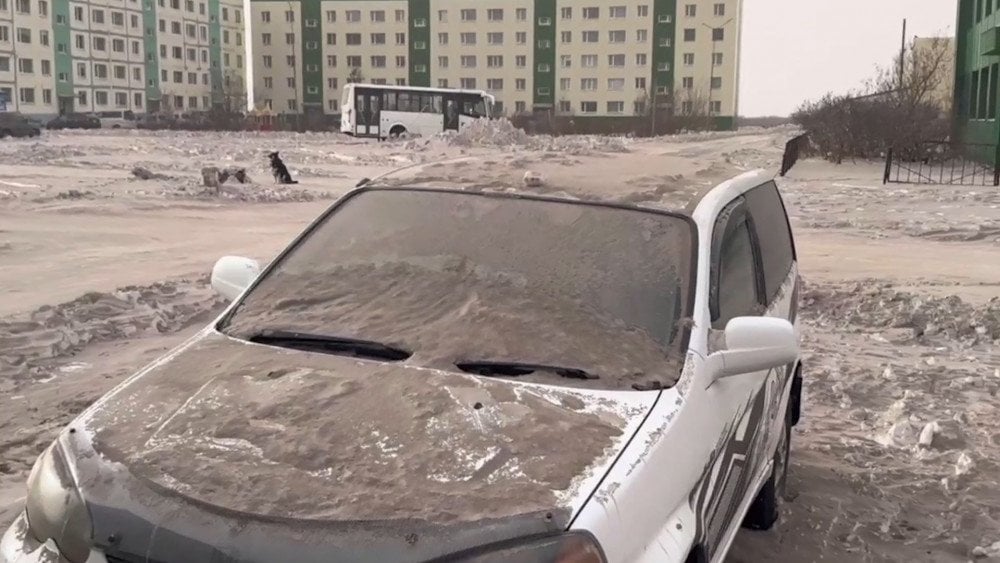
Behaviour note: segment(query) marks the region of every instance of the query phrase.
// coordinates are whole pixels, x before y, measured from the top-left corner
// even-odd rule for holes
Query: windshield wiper
[[[459,369],[466,372],[484,376],[506,376],[513,377],[531,374],[537,371],[553,373],[562,377],[587,380],[598,379],[599,376],[581,369],[534,363],[503,361],[469,361],[465,362],[458,362],[454,365]]]
[[[408,359],[413,353],[406,350],[375,341],[301,332],[266,329],[248,338],[252,342],[280,346],[298,349],[336,354],[347,354],[359,357],[370,358],[392,361],[400,361]]]

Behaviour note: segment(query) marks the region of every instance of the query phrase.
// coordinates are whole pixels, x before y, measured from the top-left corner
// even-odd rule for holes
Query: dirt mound
[[[908,292],[896,290],[890,285],[874,281],[868,281],[846,286],[817,285],[808,284],[803,294],[803,310],[813,316],[820,326],[912,329],[912,337],[916,339],[939,337],[961,341],[968,344],[987,343],[1000,340],[1000,298],[994,298],[982,306],[971,305],[957,296],[939,297],[918,296]]]
[[[93,292],[59,305],[42,307],[24,317],[0,321],[0,381],[42,380],[53,376],[51,369],[55,360],[73,355],[89,344],[123,339],[146,333],[170,333],[184,328],[207,314],[220,309],[225,302],[208,286],[210,281],[206,278],[163,282],[147,286],[129,286],[107,293]]]
[[[544,135],[533,136],[518,128],[505,118],[491,120],[487,119],[479,119],[467,125],[460,132],[446,131],[438,135],[436,139],[443,139],[447,144],[458,147],[503,148],[521,148],[531,150],[550,151],[578,155],[597,153],[615,153],[628,152],[627,140],[623,137],[586,135],[572,135],[556,137]],[[411,143],[406,146],[415,148],[421,145]],[[422,146],[430,146],[429,142]]]

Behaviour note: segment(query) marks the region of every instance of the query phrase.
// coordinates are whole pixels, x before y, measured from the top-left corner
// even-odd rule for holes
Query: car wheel
[[[775,452],[771,475],[761,488],[749,509],[743,522],[743,526],[755,530],[769,530],[778,519],[781,500],[784,494],[790,456],[790,447],[791,431],[790,410],[786,408],[782,430],[781,438]]]

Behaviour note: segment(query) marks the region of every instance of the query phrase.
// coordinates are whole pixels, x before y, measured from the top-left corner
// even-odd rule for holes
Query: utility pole
[[[721,25],[717,27],[713,27],[703,23],[701,24],[712,31],[712,53],[710,59],[710,82],[708,90],[708,112],[710,116],[712,113],[713,89],[713,85],[715,77],[715,57],[718,52],[717,49],[718,42],[715,37],[716,30],[722,30],[733,20],[730,18]]]
[[[906,33],[907,21],[904,17],[902,27],[902,31],[901,46],[899,62],[899,84],[898,86],[901,91],[904,87],[905,62],[906,40]]]

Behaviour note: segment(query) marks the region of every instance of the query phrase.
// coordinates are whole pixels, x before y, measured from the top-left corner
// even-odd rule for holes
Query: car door
[[[724,378],[712,383],[706,391],[706,406],[724,421],[723,432],[713,438],[716,444],[705,475],[695,491],[694,499],[699,525],[698,535],[708,560],[712,559],[729,531],[740,524],[740,510],[748,496],[753,496],[752,485],[767,457],[765,453],[768,415],[767,411],[769,382],[774,377],[769,371]],[[713,228],[709,305],[712,322],[711,348],[720,349],[726,323],[736,317],[762,315],[765,311],[765,295],[760,263],[760,253],[746,199],[740,196],[729,203],[720,214]]]

